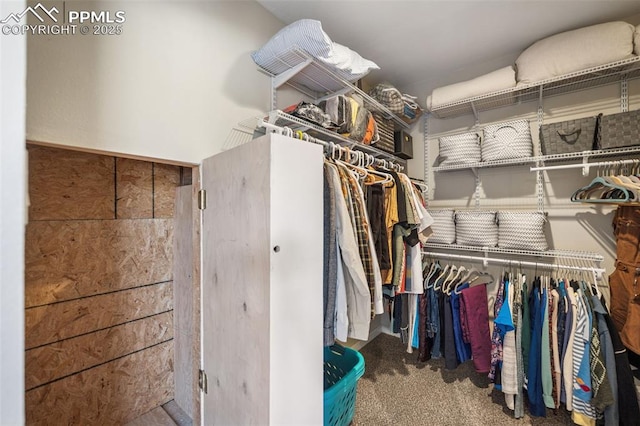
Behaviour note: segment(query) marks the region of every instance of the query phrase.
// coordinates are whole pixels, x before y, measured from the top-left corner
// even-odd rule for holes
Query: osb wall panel
[[[172,399],[173,389],[173,342],[169,341],[91,369],[31,390],[26,393],[26,423],[30,425],[50,425],[54,424],[93,425],[120,424],[130,421]]]
[[[180,183],[180,167],[164,164],[154,163],[154,218],[169,218],[173,217],[175,202],[175,189]]]
[[[134,420],[125,424],[125,426],[175,426],[177,425],[165,410],[161,407],[157,407],[149,412]]]
[[[29,187],[30,203],[29,216],[30,220],[99,219],[115,219],[114,157],[30,145],[28,149],[29,155]]]
[[[90,368],[143,349],[169,340],[173,338],[173,312],[170,311],[92,333],[54,343],[26,351],[26,375],[25,386],[27,390]]]
[[[172,283],[168,282],[69,301],[27,309],[25,313],[25,327],[26,331],[25,346],[27,350],[32,348],[66,339],[171,310],[173,305]]]
[[[116,212],[117,219],[138,218],[153,218],[153,163],[144,161],[121,158],[116,158],[116,195],[117,199]]]
[[[173,248],[173,221],[166,219],[147,219],[143,220],[79,221],[45,221],[28,223],[26,238],[25,304],[30,307],[170,280],[172,276]]]

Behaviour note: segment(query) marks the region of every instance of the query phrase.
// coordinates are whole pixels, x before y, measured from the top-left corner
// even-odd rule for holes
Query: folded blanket
[[[538,41],[525,50],[516,61],[518,85],[533,83],[579,71],[631,57],[633,53],[634,26],[625,22],[618,21],[595,25],[557,34]]]
[[[516,83],[514,66],[508,66],[503,68],[470,80],[434,89],[432,93],[427,99],[426,105],[429,110],[448,103],[510,88],[515,87]]]

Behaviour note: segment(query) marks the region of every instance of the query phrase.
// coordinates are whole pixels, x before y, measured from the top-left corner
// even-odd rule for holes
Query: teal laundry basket
[[[364,357],[357,351],[337,345],[324,348],[324,426],[347,426],[352,420],[355,410],[357,380],[365,373]]]

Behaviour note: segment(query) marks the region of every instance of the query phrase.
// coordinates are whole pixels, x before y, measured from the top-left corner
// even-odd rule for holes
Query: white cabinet
[[[323,417],[323,155],[321,146],[274,134],[269,134],[205,160],[202,166],[202,186],[207,194],[207,205],[203,213],[202,293],[203,359],[208,385],[207,393],[203,397],[204,412],[203,425],[307,425],[322,424]]]

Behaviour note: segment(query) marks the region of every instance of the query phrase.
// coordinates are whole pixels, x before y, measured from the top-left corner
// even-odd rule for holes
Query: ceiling
[[[426,0],[419,1],[393,0],[379,1],[337,0],[257,0],[268,10],[286,24],[305,18],[321,20],[324,29],[333,41],[349,46],[366,58],[374,61],[381,67],[367,78],[374,82],[386,80],[405,91],[416,90],[415,95],[422,97],[433,88],[475,77],[513,63],[519,54],[536,40],[561,32],[593,24],[622,19],[634,24],[640,24],[640,2],[613,0],[604,1],[582,0],[510,0],[490,1]]]

